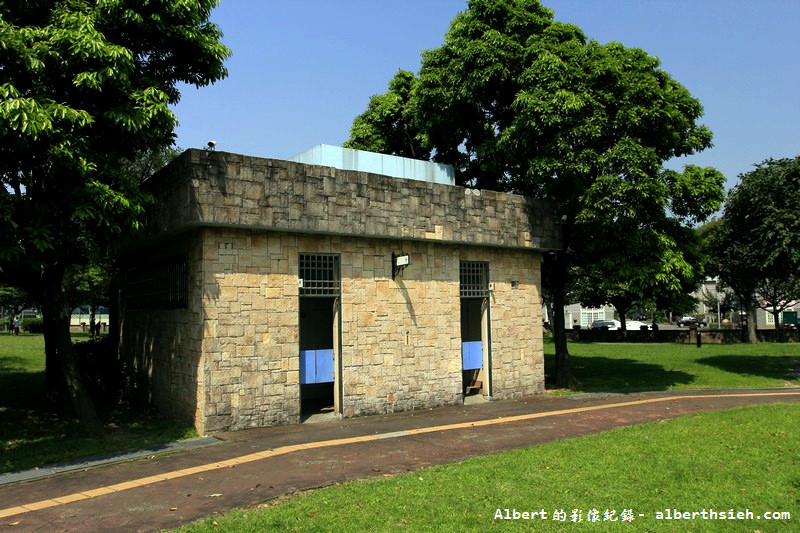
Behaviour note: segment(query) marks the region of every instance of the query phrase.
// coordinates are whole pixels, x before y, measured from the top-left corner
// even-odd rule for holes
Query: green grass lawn
[[[587,343],[571,342],[569,348],[574,375],[582,383],[575,392],[638,391],[689,389],[702,389],[800,386],[800,344],[794,343],[778,344],[774,343],[717,345],[707,344],[698,349],[695,345],[666,343],[660,344]],[[553,342],[545,342],[546,381],[549,389],[554,385],[555,356]]]
[[[194,436],[194,430],[187,425],[148,416],[127,413],[119,409],[107,409],[104,434],[100,436],[87,436],[74,419],[59,412],[46,400],[44,377],[44,344],[42,335],[23,334],[19,336],[0,335],[0,473],[29,469],[45,465],[156,445]]]
[[[505,531],[742,531],[797,531],[800,518],[800,405],[778,404],[699,414],[678,419],[635,426],[431,468],[397,476],[353,482],[263,504],[260,508],[228,513],[188,526],[180,531],[481,531],[493,529]],[[684,520],[656,519],[666,509],[692,512],[704,510],[754,512],[752,520]],[[507,520],[497,518],[498,509],[504,517],[505,511],[546,511],[546,520]],[[764,512],[790,511],[791,519],[766,520]],[[570,521],[574,509],[581,511],[581,524]],[[555,510],[563,510],[565,521],[552,520]],[[623,521],[623,514],[632,516],[634,521]],[[596,509],[598,522],[589,521]]]

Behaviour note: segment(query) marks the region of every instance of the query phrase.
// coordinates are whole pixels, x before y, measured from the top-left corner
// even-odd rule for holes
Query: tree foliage
[[[671,158],[691,154],[711,146],[711,131],[698,123],[703,107],[688,91],[661,69],[659,61],[642,50],[615,43],[602,44],[587,38],[578,27],[553,20],[553,13],[535,0],[470,0],[467,10],[454,19],[441,47],[423,52],[421,71],[408,106],[434,160],[455,166],[457,183],[475,187],[510,191],[552,200],[558,208],[562,224],[563,250],[548,258],[546,282],[554,303],[558,385],[567,385],[571,381],[562,312],[566,288],[574,266],[597,269],[606,277],[616,276],[639,298],[686,289],[687,280],[697,279],[699,272],[691,257],[696,244],[681,225],[700,222],[722,206],[724,176],[714,169],[689,166],[682,172],[664,170],[663,163]]]
[[[371,97],[366,111],[354,119],[349,139],[343,146],[355,149],[361,149],[419,159],[429,159],[431,150],[426,147],[426,139],[417,126],[413,111],[412,96],[418,81],[412,72],[400,70],[390,82],[388,91],[384,94]]]
[[[0,309],[4,313],[0,316],[0,320],[5,319],[7,315],[12,317],[18,315],[22,310],[35,305],[29,294],[17,287],[6,285],[0,285]]]
[[[721,279],[733,289],[749,316],[750,340],[756,342],[754,308],[761,307],[774,313],[778,327],[777,314],[794,300],[800,299],[800,218],[797,213],[800,202],[800,157],[792,159],[767,160],[756,165],[754,170],[740,176],[740,181],[729,193],[721,219],[709,231],[705,240],[708,253]]]
[[[230,51],[220,42],[221,30],[207,20],[217,0],[161,0],[146,2],[127,0],[32,1],[0,3],[0,180],[0,214],[4,229],[0,234],[0,273],[4,282],[25,288],[41,303],[44,316],[46,351],[55,355],[75,408],[85,423],[94,418],[94,410],[86,398],[73,363],[69,334],[69,306],[63,290],[64,277],[70,266],[81,263],[88,242],[101,249],[111,249],[123,234],[137,228],[148,196],[138,189],[139,180],[119,163],[172,144],[176,119],[169,107],[180,99],[179,82],[202,87],[227,75],[223,63]]]
[[[174,146],[157,146],[120,161],[120,169],[122,173],[136,180],[141,183],[170,162],[180,155],[184,151],[180,147]]]

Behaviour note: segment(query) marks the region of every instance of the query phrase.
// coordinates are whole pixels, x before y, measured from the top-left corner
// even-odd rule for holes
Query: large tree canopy
[[[624,272],[627,284],[642,298],[647,291],[683,290],[686,281],[699,275],[685,248],[697,246],[680,224],[700,222],[721,206],[724,178],[717,170],[689,166],[684,172],[666,171],[662,164],[670,158],[692,154],[711,146],[711,131],[698,123],[703,106],[661,68],[658,60],[643,51],[617,43],[601,44],[586,37],[578,27],[553,20],[553,13],[535,0],[470,0],[467,10],[453,20],[442,47],[424,52],[418,82],[407,105],[435,160],[455,166],[458,184],[516,192],[553,200],[563,221],[563,250],[549,258],[547,279],[554,302],[558,384],[566,385],[571,381],[562,312],[566,285],[573,266],[587,265],[601,257],[605,272]],[[624,248],[609,246],[609,238],[627,238]],[[607,252],[598,257],[598,248]]]
[[[123,233],[137,227],[147,197],[138,190],[138,179],[127,172],[123,162],[173,143],[176,118],[168,106],[179,102],[179,82],[202,87],[226,76],[223,60],[231,53],[220,41],[221,30],[207,20],[217,0],[155,0],[148,2],[132,0],[34,0],[0,3],[0,180],[0,215],[4,229],[0,234],[0,274],[5,282],[25,288],[42,303],[48,355],[55,353],[73,403],[84,421],[94,418],[71,361],[68,324],[69,310],[63,292],[64,275],[69,266],[80,262],[89,240],[99,247],[113,245]]]
[[[778,326],[778,315],[792,300],[800,299],[800,218],[797,213],[800,202],[800,157],[792,159],[767,160],[755,166],[754,170],[740,176],[740,181],[729,193],[721,219],[710,227],[704,241],[715,270],[723,281],[734,290],[749,316],[749,340],[756,342],[754,308],[760,306],[773,312]]]

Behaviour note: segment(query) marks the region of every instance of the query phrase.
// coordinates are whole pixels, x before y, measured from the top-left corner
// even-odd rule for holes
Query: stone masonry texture
[[[158,202],[150,212],[146,233],[129,250],[123,262],[129,269],[180,255],[188,266],[188,300],[185,309],[124,309],[122,355],[140,382],[140,391],[166,415],[194,422],[199,433],[299,422],[301,413],[299,298],[299,257],[301,253],[335,254],[339,259],[341,279],[336,340],[339,415],[347,417],[462,403],[459,262],[487,261],[493,289],[489,297],[492,398],[512,398],[544,391],[541,302],[541,253],[558,245],[557,227],[547,204],[520,196],[225,153],[189,150],[147,182]],[[392,280],[391,253],[408,253],[412,264]]]

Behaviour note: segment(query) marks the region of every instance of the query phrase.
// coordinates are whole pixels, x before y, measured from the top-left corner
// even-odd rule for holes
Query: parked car
[[[644,329],[648,329],[648,326],[642,322],[637,320],[626,320],[626,331],[640,331],[644,326]]]
[[[678,327],[696,325],[700,327],[706,327],[707,323],[693,316],[684,316],[676,322]]]
[[[590,327],[593,330],[617,330],[621,328],[621,323],[616,320],[595,320]]]

